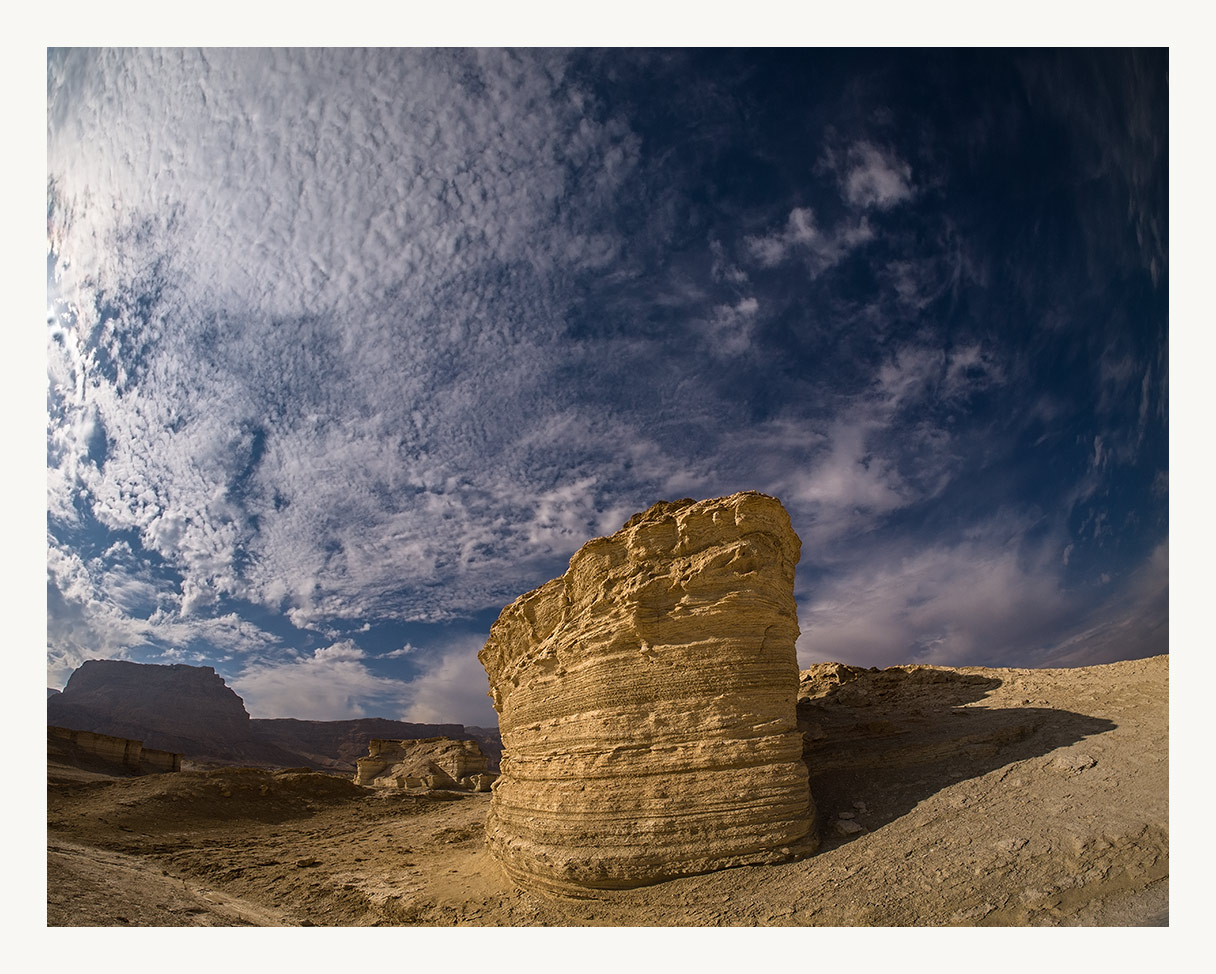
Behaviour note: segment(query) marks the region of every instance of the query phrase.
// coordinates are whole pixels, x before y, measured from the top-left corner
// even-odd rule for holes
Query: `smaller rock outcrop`
[[[145,747],[141,741],[48,725],[48,757],[62,759],[74,764],[97,764],[137,774],[176,772],[181,770],[182,754]]]
[[[357,760],[356,785],[405,790],[458,790],[480,792],[489,791],[495,775],[490,773],[487,758],[475,741],[438,737],[418,740],[386,740],[374,739],[369,742],[369,755]]]

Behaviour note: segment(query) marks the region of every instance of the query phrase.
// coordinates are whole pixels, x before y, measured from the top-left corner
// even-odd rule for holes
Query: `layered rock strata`
[[[181,771],[182,754],[145,747],[142,741],[134,740],[67,728],[48,726],[48,755],[54,754],[58,757],[92,759],[97,762],[141,774]]]
[[[749,491],[714,500],[662,502],[631,518],[617,534],[588,542],[572,557],[568,571],[504,608],[479,656],[488,674],[504,750],[487,825],[487,843],[518,885],[563,893],[629,887],[735,865],[773,861],[813,848],[813,809],[795,714],[799,676],[794,645],[799,632],[792,586],[801,545],[779,500]]]
[[[495,776],[489,772],[488,761],[476,742],[469,740],[454,740],[440,737],[420,740],[370,740],[368,756],[358,759],[355,783],[366,786],[407,790],[446,790],[489,791]]]

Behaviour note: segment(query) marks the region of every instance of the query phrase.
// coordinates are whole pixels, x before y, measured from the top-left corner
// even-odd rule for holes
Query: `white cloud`
[[[377,658],[386,659],[390,659],[401,658],[418,652],[418,649],[409,643],[405,643],[402,647],[383,653],[379,654]]]
[[[813,275],[817,275],[839,262],[852,251],[874,238],[874,231],[865,218],[843,221],[827,232],[819,227],[810,208],[798,207],[792,209],[784,227],[763,235],[746,237],[744,243],[752,257],[763,267],[775,267],[793,259],[801,260],[806,264]]]
[[[911,168],[892,153],[863,140],[852,147],[848,154],[848,160],[841,173],[842,191],[845,199],[854,206],[865,208],[887,209],[912,197]]]
[[[1146,559],[1124,578],[1116,580],[1103,572],[1103,585],[1111,588],[1110,594],[1086,615],[1077,629],[1032,662],[1038,666],[1085,666],[1169,652],[1170,607],[1169,590],[1169,541],[1155,547]]]
[[[752,336],[759,309],[759,301],[754,297],[748,296],[733,304],[721,305],[714,308],[712,316],[706,323],[706,333],[711,353],[719,359],[733,359],[745,353],[752,344]]]
[[[914,663],[958,666],[990,663],[1011,651],[1024,652],[1062,619],[1066,606],[1057,575],[1033,553],[1006,543],[1009,525],[994,523],[982,535],[954,544],[886,552],[886,558],[871,550],[852,570],[836,576],[804,602],[800,611],[802,634],[798,642],[800,665],[822,660],[837,660],[870,667]]]
[[[407,683],[374,674],[365,666],[363,652],[352,642],[347,642],[316,650],[312,655],[285,662],[264,660],[249,664],[229,683],[244,700],[252,717],[324,720],[353,719],[366,716],[387,716],[401,707],[409,692]]]
[[[480,641],[451,646],[434,666],[410,683],[410,701],[401,719],[418,722],[433,722],[456,721],[473,726],[497,726],[497,717],[489,698],[489,680],[476,654],[482,649]]]
[[[197,642],[218,650],[242,655],[276,646],[277,638],[234,613],[184,620],[180,608],[182,597],[168,587],[146,558],[137,557],[126,542],[113,543],[100,557],[86,558],[48,536],[47,557],[48,601],[47,633],[48,647],[48,678],[61,682],[86,659],[127,658],[134,652],[160,647],[181,649]]]
[[[531,427],[547,373],[564,365],[562,305],[548,282],[612,259],[621,243],[602,216],[636,165],[639,142],[620,119],[596,119],[593,100],[563,80],[563,53],[492,51],[57,51],[50,62],[48,154],[56,201],[51,230],[61,293],[80,313],[56,327],[52,348],[49,508],[62,521],[73,519],[80,490],[95,517],[112,530],[132,528],[181,575],[175,603],[183,619],[201,619],[226,595],[286,611],[297,626],[387,612],[409,618],[441,618],[489,604],[505,595],[503,566],[573,545],[595,510],[571,518],[562,505],[591,475],[574,476],[555,489],[561,458],[538,465],[512,455]],[[109,447],[103,470],[88,462],[89,444],[102,427]],[[502,498],[519,499],[523,519],[504,524],[496,506]],[[156,295],[150,307],[132,305],[140,295]]]
[[[720,282],[738,286],[746,284],[748,280],[747,274],[727,258],[724,246],[719,240],[712,240],[710,244],[710,250],[712,258],[711,269],[711,274],[714,280]]]
[[[462,723],[477,726],[495,726],[497,718],[488,699],[488,678],[476,657],[481,645],[479,641],[461,641],[438,648],[422,673],[409,681],[375,674],[368,665],[368,656],[353,640],[344,640],[306,655],[284,660],[261,659],[247,664],[239,675],[228,682],[243,698],[251,716],[261,718],[292,717],[300,719],[333,720],[376,716],[422,723]],[[380,657],[403,655],[396,651]]]

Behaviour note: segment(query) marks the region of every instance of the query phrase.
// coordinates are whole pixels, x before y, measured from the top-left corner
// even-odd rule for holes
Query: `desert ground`
[[[490,795],[447,793],[416,795],[362,788],[348,778],[306,770],[190,767],[179,773],[120,778],[87,765],[47,762],[47,926],[992,926],[1167,925],[1169,869],[1168,656],[1068,670],[914,668],[877,671],[826,668],[805,680],[798,716],[806,736],[820,850],[794,862],[730,869],[634,889],[564,899],[517,890],[507,880],[482,843]]]

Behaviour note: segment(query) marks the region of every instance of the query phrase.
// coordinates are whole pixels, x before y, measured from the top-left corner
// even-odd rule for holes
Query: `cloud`
[[[745,353],[752,344],[752,335],[759,309],[758,299],[748,296],[733,304],[721,305],[715,307],[711,318],[706,322],[706,335],[712,354],[720,359],[733,359]]]
[[[1123,578],[1116,580],[1103,572],[1103,583],[1114,589],[1098,603],[1066,637],[1033,660],[1033,665],[1068,666],[1086,666],[1165,653],[1169,652],[1169,544],[1164,542],[1153,549],[1146,558]]]
[[[817,225],[813,211],[807,207],[796,207],[791,210],[784,227],[766,234],[746,236],[744,243],[752,258],[765,268],[773,268],[795,258],[805,262],[812,274],[817,275],[838,263],[851,252],[874,238],[875,234],[866,218],[844,220],[826,232]]]
[[[877,667],[914,663],[954,666],[975,665],[1069,666],[1089,665],[1168,652],[1168,545],[1158,546],[1121,579],[1101,572],[1097,585],[1066,586],[1064,572],[1074,545],[1060,546],[1055,535],[1031,541],[1031,524],[1004,516],[970,527],[960,541],[922,546],[907,542],[853,552],[853,567],[835,575],[800,598],[799,666],[827,659]]]
[[[401,719],[418,722],[438,722],[455,720],[471,726],[497,726],[497,717],[489,698],[489,680],[476,654],[481,650],[481,642],[469,643],[449,647],[439,661],[410,684],[410,700]]]
[[[942,665],[989,665],[1011,652],[1025,651],[1058,626],[1068,607],[1057,574],[1043,563],[1043,554],[1006,541],[1011,526],[995,521],[973,537],[954,544],[935,544],[920,548],[905,545],[882,556],[871,550],[852,569],[836,576],[814,592],[799,612],[802,634],[798,643],[801,666],[819,660],[838,660],[859,665],[890,666],[909,662]]]
[[[911,183],[911,167],[900,160],[892,153],[863,140],[849,149],[847,162],[840,172],[843,197],[852,205],[861,208],[888,209],[899,203],[909,200],[913,194]]]
[[[441,622],[480,613],[561,572],[573,549],[659,499],[761,488],[785,500],[805,543],[802,600],[879,579],[905,601],[872,602],[876,639],[901,620],[919,632],[915,650],[968,659],[988,631],[970,617],[948,632],[953,603],[933,586],[976,576],[1029,594],[999,608],[1008,618],[1030,617],[1030,575],[1049,562],[1045,597],[1090,568],[1094,546],[1124,556],[1138,499],[1106,492],[1163,441],[1169,348],[1128,335],[1089,349],[1070,343],[1067,321],[1079,311],[1025,252],[985,252],[966,186],[908,149],[958,135],[940,119],[898,141],[894,128],[823,151],[832,129],[777,143],[738,137],[746,86],[684,95],[709,132],[691,153],[658,128],[670,118],[621,79],[650,80],[655,60],[551,51],[51,51],[48,67],[50,306],[47,347],[48,652],[58,672],[85,654],[224,653],[240,660],[267,700],[293,701],[286,673],[309,682],[331,671],[363,707],[429,707],[403,681],[377,682],[388,667],[422,668],[439,698],[459,701],[472,664],[453,647],[376,643],[387,622]],[[1163,237],[1154,236],[1153,171],[1124,156],[1115,169],[1138,195],[1132,224],[1145,236],[1135,260],[1164,261]],[[1043,520],[1055,547],[1011,558],[985,526],[997,509]],[[1023,335],[1005,298],[1008,284],[1037,300]],[[1163,451],[1145,473],[1158,512],[1169,490]],[[861,648],[867,641],[824,607],[816,622]],[[324,637],[327,651],[273,664],[286,645],[314,647]],[[237,617],[239,611],[286,633],[289,623],[309,632],[278,637]],[[931,591],[911,613],[916,568]],[[1135,144],[1157,144],[1138,109]],[[762,174],[741,193],[721,177]],[[1103,565],[1118,590],[1129,566]],[[1092,131],[1118,134],[1118,112]],[[803,118],[804,105],[765,108]],[[913,567],[896,572],[892,551]]]
[[[203,617],[228,596],[287,612],[297,625],[392,612],[411,618],[444,618],[504,597],[506,551],[570,546],[580,525],[555,514],[557,457],[540,469],[510,459],[529,427],[548,375],[570,363],[570,352],[558,345],[568,301],[550,282],[604,267],[622,242],[602,216],[637,163],[638,141],[621,120],[600,114],[594,97],[565,81],[561,53],[489,51],[106,51],[57,51],[50,61],[49,100],[56,288],[78,312],[53,339],[50,510],[66,522],[81,503],[110,530],[135,529],[144,548],[168,560],[180,577],[176,605],[183,618]],[[532,511],[519,523],[504,524],[495,505],[505,497]],[[97,428],[105,430],[105,465],[89,460]],[[114,129],[107,105],[122,101],[124,128]]]
[[[246,665],[238,676],[228,681],[242,697],[251,716],[261,718],[289,717],[316,720],[353,719],[366,716],[382,716],[400,709],[410,692],[407,682],[373,674],[364,663],[365,654],[353,641],[347,640],[284,663],[276,660],[259,660]]]
[[[76,552],[51,540],[47,553],[47,608],[48,682],[60,686],[80,664],[89,659],[124,659],[139,655],[178,651],[201,661],[200,648],[243,655],[276,647],[280,640],[232,611],[198,619],[182,620],[176,600],[147,562],[129,554],[129,549],[109,552],[110,557],[83,558]]]
[[[408,681],[378,674],[368,666],[369,655],[349,638],[289,660],[265,659],[250,662],[229,682],[242,697],[251,715],[260,718],[290,717],[315,720],[334,720],[376,716],[422,723],[463,723],[475,726],[496,726],[497,719],[488,698],[488,679],[477,658],[481,642],[461,641],[437,648],[422,673]]]

